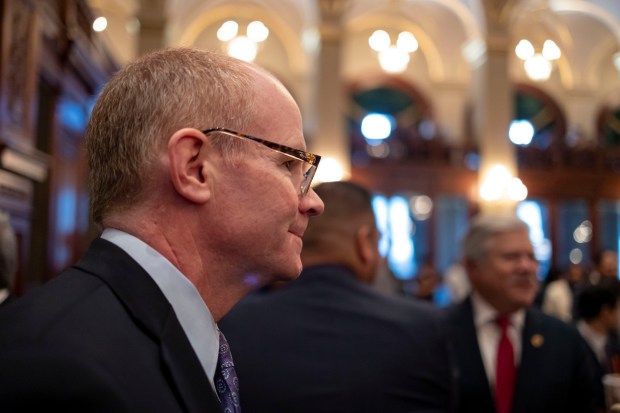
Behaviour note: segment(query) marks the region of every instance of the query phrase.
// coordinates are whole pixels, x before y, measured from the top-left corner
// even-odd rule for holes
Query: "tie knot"
[[[510,324],[510,321],[508,316],[504,315],[499,315],[495,320],[496,324],[503,330],[501,331],[505,331]]]

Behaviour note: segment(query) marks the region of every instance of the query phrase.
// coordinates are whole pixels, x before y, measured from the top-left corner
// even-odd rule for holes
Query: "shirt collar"
[[[207,306],[195,287],[174,265],[158,252],[141,240],[120,230],[107,228],[103,231],[101,238],[113,243],[121,248],[143,268],[156,283],[170,304],[180,323],[206,374],[212,385],[218,358],[219,338],[217,326]]]
[[[474,321],[476,328],[478,328],[489,323],[494,322],[499,314],[496,309],[492,306],[481,296],[474,291],[471,296],[472,305],[474,317]],[[514,327],[519,331],[521,331],[523,327],[525,319],[525,309],[521,309],[508,315],[510,321],[510,325]]]
[[[596,355],[599,360],[603,360],[605,356],[605,347],[607,344],[608,338],[606,334],[601,334],[593,329],[583,320],[579,320],[577,323],[577,328],[582,336],[591,347],[593,351]]]

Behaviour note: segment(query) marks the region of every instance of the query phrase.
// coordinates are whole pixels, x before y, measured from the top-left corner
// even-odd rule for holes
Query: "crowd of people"
[[[104,88],[89,119],[86,137],[92,215],[102,231],[81,259],[59,276],[0,308],[0,396],[2,411],[297,413],[311,412],[598,413],[607,411],[602,379],[605,374],[620,373],[617,254],[607,251],[596,256],[594,271],[585,277],[572,267],[540,293],[536,262],[527,224],[511,214],[473,216],[462,244],[462,262],[450,272],[459,291],[458,301],[442,309],[432,304],[433,291],[442,279],[430,265],[423,266],[414,289],[419,300],[383,294],[373,287],[382,260],[370,189],[353,182],[332,182],[310,187],[321,157],[306,151],[300,111],[291,95],[273,75],[254,65],[209,51],[175,48],[151,52],[120,70]],[[2,248],[3,256],[14,253],[14,248]]]

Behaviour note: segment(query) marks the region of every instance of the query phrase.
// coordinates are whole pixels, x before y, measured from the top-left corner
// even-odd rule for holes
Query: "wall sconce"
[[[523,201],[527,196],[527,188],[520,179],[512,176],[504,166],[500,165],[496,165],[488,172],[480,188],[480,195],[483,200],[488,201]]]
[[[408,65],[410,58],[409,54],[414,52],[419,48],[419,43],[413,34],[405,30],[399,34],[395,44],[392,44],[390,36],[385,30],[377,30],[372,33],[368,40],[369,45],[374,51],[378,52],[379,63],[381,67],[385,72],[394,74],[404,72]]]
[[[524,61],[524,68],[528,77],[534,81],[545,81],[549,79],[553,68],[552,62],[560,58],[562,52],[553,40],[545,40],[542,51],[538,53],[535,50],[531,42],[525,39],[520,40],[515,49],[515,52],[518,58]]]
[[[230,20],[223,23],[217,31],[217,37],[223,44],[224,48],[228,55],[248,62],[253,62],[257,55],[260,44],[266,40],[269,35],[269,30],[262,22],[257,20],[249,23],[246,28],[246,35],[238,35],[239,25],[235,20]]]

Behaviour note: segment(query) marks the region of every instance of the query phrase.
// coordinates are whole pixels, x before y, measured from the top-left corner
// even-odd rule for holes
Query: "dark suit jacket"
[[[59,276],[2,309],[0,313],[0,405],[3,412],[21,411],[106,412],[220,412],[219,403],[199,362],[169,303],[149,275],[121,249],[107,241],[98,238],[79,262]]]
[[[527,309],[522,338],[521,364],[518,368],[512,413],[586,413],[596,411],[598,393],[594,374],[585,343],[575,328],[533,309]],[[492,392],[487,378],[479,348],[474,324],[471,299],[467,299],[463,302],[447,308],[445,313],[449,334],[453,343],[459,379],[459,413],[496,413]]]
[[[219,324],[230,344],[239,378],[241,402],[244,413],[354,413],[445,412],[450,409],[453,378],[447,346],[438,324],[438,314],[430,307],[407,300],[389,298],[356,281],[352,273],[345,268],[333,266],[318,266],[304,270],[298,279],[275,291],[254,294],[241,301]]]
[[[591,362],[597,378],[596,381],[600,385],[598,389],[599,391],[599,401],[600,411],[605,411],[605,390],[602,381],[605,374],[620,374],[620,342],[615,334],[610,334],[608,338],[608,342],[605,350],[606,358],[604,361],[600,361],[592,348],[588,343],[587,347]]]

